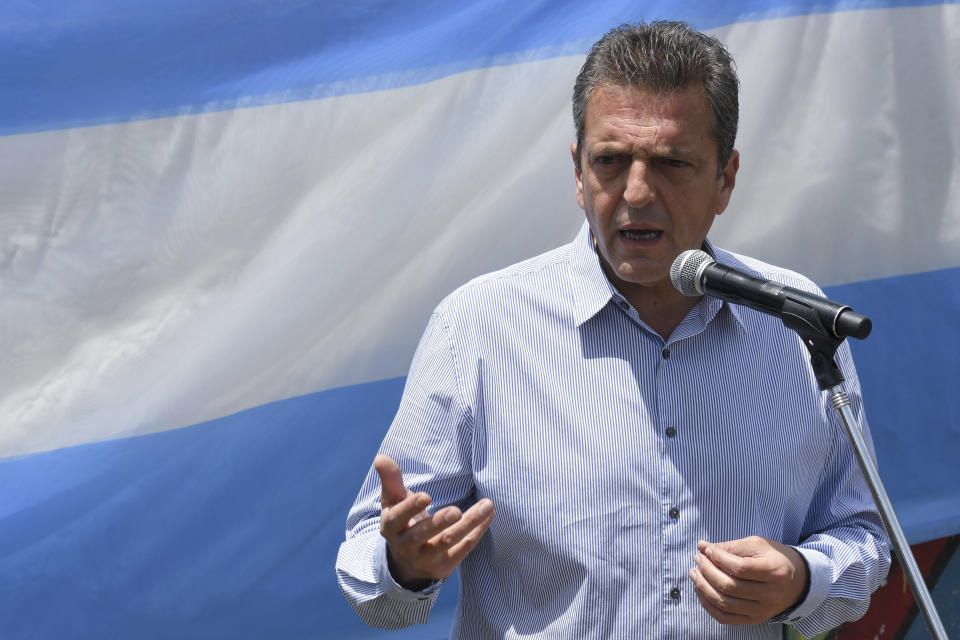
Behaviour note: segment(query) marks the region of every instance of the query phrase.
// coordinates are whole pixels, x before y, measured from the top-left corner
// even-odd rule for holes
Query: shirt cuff
[[[413,602],[429,600],[445,581],[437,579],[421,591],[411,591],[398,584],[394,579],[389,569],[385,540],[381,535],[377,543],[376,556],[376,571],[383,593],[392,599]]]
[[[811,614],[827,599],[830,591],[832,573],[829,560],[826,555],[818,551],[797,546],[792,546],[803,558],[807,565],[809,577],[809,588],[805,599],[795,606],[768,621],[772,623],[779,623],[792,625]]]

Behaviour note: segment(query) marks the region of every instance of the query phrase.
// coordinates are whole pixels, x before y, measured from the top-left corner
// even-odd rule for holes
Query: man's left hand
[[[759,624],[797,605],[808,589],[809,571],[804,559],[796,550],[780,543],[757,536],[719,543],[698,542],[697,567],[691,569],[689,573],[702,606],[710,615],[721,623],[733,625]]]

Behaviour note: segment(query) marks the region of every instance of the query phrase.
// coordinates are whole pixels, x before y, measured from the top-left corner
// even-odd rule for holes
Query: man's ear
[[[582,208],[584,207],[582,176],[582,171],[578,162],[578,147],[576,142],[572,142],[570,146],[571,156],[574,164],[576,184],[576,195],[579,206]]]
[[[727,207],[736,181],[736,177],[739,167],[739,151],[733,150],[726,166],[719,179],[717,206],[716,216],[722,214]]]

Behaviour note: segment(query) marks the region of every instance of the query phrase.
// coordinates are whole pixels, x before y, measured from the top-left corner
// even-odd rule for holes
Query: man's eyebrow
[[[691,147],[676,145],[658,147],[648,150],[651,157],[678,157],[696,159],[702,159],[706,156],[698,150]],[[629,150],[626,145],[615,141],[599,141],[590,146],[588,152],[591,155],[604,154],[630,154]]]
[[[656,155],[669,156],[678,156],[700,158],[702,155],[699,150],[689,147],[678,145],[673,146],[668,146],[655,150]]]
[[[613,152],[625,152],[628,146],[618,141],[599,141],[591,145],[590,149],[598,151]]]

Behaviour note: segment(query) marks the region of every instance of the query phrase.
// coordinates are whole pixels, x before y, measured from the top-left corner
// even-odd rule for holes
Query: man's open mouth
[[[627,238],[633,240],[639,240],[643,241],[652,240],[660,237],[663,232],[659,230],[622,230],[619,232]]]

